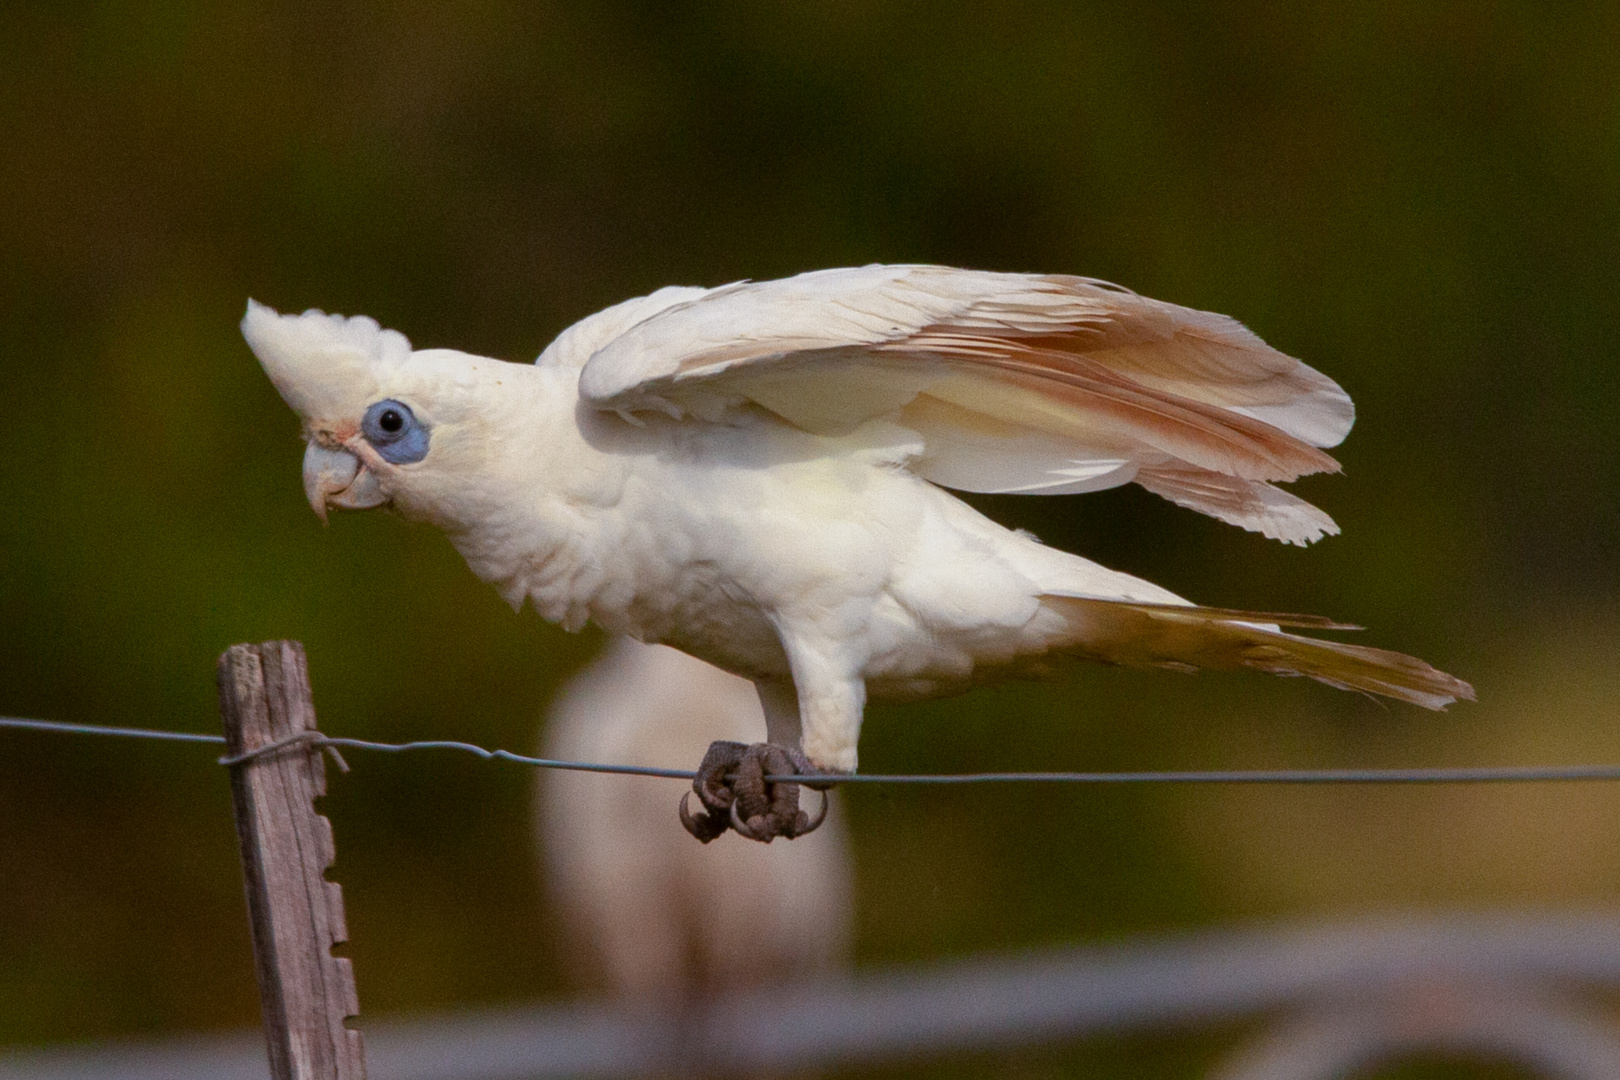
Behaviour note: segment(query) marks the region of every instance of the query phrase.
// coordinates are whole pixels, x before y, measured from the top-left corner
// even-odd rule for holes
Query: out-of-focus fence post
[[[235,759],[280,742],[286,746],[230,764],[231,783],[271,1072],[275,1080],[365,1080],[364,1052],[360,1034],[346,1027],[346,1019],[358,1013],[358,998],[350,960],[332,955],[332,946],[348,940],[341,891],[324,873],[336,857],[330,821],[315,812],[313,799],[326,793],[323,749],[298,737],[318,734],[304,651],[297,641],[275,641],[257,645],[235,645],[222,655],[218,668],[219,699],[228,755]]]

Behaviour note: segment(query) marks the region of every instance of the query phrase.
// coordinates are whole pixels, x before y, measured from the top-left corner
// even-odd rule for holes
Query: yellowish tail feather
[[[1060,646],[1064,652],[1109,664],[1179,669],[1252,670],[1287,676],[1305,676],[1334,687],[1381,695],[1438,711],[1456,700],[1475,700],[1473,686],[1410,656],[1387,650],[1304,637],[1280,631],[1282,625],[1329,629],[1354,629],[1317,617],[1248,612],[1191,606],[1162,605],[1051,595],[1041,598],[1044,605],[1063,614],[1073,628],[1074,637]]]

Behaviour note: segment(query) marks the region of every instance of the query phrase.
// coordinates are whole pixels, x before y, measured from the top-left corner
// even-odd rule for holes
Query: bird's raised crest
[[[374,394],[380,368],[398,367],[411,357],[412,345],[403,333],[382,328],[375,320],[365,316],[345,317],[311,309],[297,315],[283,314],[250,299],[240,330],[285,402],[306,421],[328,416]]]

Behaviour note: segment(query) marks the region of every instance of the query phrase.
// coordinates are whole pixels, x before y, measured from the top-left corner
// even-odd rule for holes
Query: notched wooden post
[[[351,961],[332,955],[332,946],[348,940],[341,891],[324,873],[336,857],[330,821],[315,812],[313,799],[325,793],[323,750],[306,744],[294,744],[229,767],[272,1077],[276,1080],[365,1080],[364,1052],[360,1034],[344,1023],[359,1010]],[[277,641],[256,645],[237,645],[224,652],[218,666],[219,697],[228,756],[235,757],[317,728],[304,651],[297,641]]]

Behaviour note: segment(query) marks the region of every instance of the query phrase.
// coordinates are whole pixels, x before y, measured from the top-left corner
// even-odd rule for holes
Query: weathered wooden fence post
[[[360,1034],[346,1027],[345,1018],[358,1014],[358,999],[350,960],[333,956],[331,947],[348,939],[340,887],[324,877],[336,855],[330,821],[315,812],[312,800],[326,792],[323,750],[296,737],[317,730],[304,650],[296,641],[275,641],[257,645],[235,645],[223,654],[217,667],[220,704],[228,755],[234,758],[289,739],[289,745],[230,765],[231,783],[271,1071],[274,1080],[365,1080],[364,1052]]]

